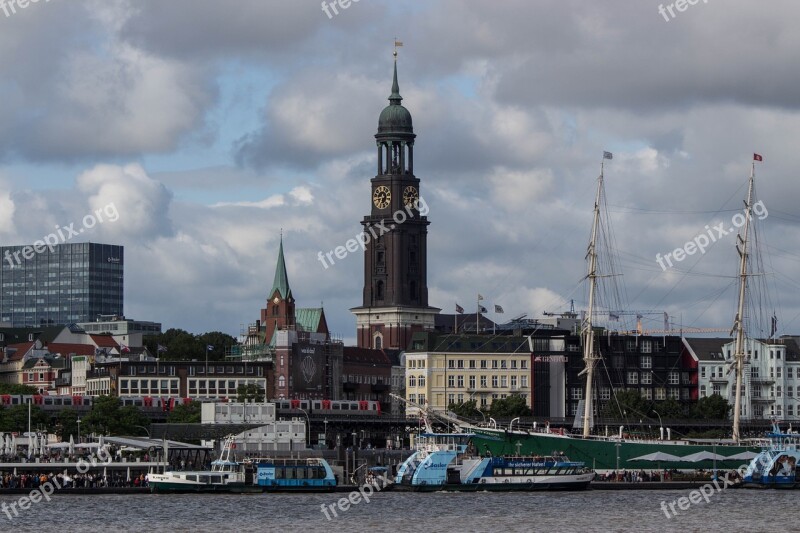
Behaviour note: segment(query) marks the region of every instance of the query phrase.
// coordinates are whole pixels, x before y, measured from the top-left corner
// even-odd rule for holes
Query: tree
[[[706,420],[727,420],[730,412],[731,407],[726,399],[718,394],[713,395],[701,398],[694,407],[692,411],[692,417],[697,419]]]
[[[606,404],[602,412],[602,417],[618,420],[622,420],[629,416],[634,416],[638,418],[649,416],[651,410],[649,402],[643,398],[637,391],[632,390],[618,391]]]
[[[188,404],[184,404],[176,405],[172,412],[169,414],[168,421],[170,423],[201,423],[201,403],[197,401],[192,401]]]
[[[228,334],[217,331],[201,334],[198,338],[204,350],[205,350],[207,346],[213,346],[213,349],[208,352],[208,357],[209,361],[220,361],[224,360],[225,354],[225,349],[237,344],[237,340]]]
[[[459,404],[451,403],[447,409],[458,417],[471,419],[481,415],[482,410],[478,409],[476,400],[471,400]]]
[[[237,389],[237,402],[263,402],[265,398],[265,393],[263,388],[257,384],[249,384],[245,385],[239,385]]]
[[[78,413],[73,408],[65,408],[57,415],[55,423],[55,432],[63,442],[69,440],[69,436],[72,435],[75,440],[78,436],[78,426],[77,421],[79,417]]]
[[[208,361],[219,361],[224,360],[225,348],[237,344],[236,339],[228,334],[217,331],[194,335],[182,329],[171,328],[161,334],[145,338],[143,343],[152,354],[156,354],[164,361],[178,361],[193,360],[204,361],[206,356],[206,348],[211,345],[213,349],[208,351]],[[158,345],[166,347],[166,352],[158,353]]]
[[[0,410],[0,432],[27,432],[29,427],[28,422],[28,405],[15,405],[10,407]],[[46,428],[49,421],[48,416],[37,406],[30,406],[30,425],[31,431]]]
[[[136,426],[146,426],[150,423],[146,416],[133,406],[122,407],[119,398],[108,396],[101,396],[94,399],[91,412],[82,420],[86,427],[86,433],[92,432],[108,435],[138,434],[141,430]]]
[[[656,403],[654,408],[663,419],[673,419],[671,420],[687,418],[686,417],[683,406],[676,400],[670,397],[669,399],[662,401]]]
[[[530,416],[531,412],[526,401],[521,395],[514,394],[503,399],[493,400],[489,411],[492,417],[507,417]]]
[[[0,394],[17,395],[34,395],[38,394],[38,390],[34,387],[20,384],[16,384],[0,383]]]

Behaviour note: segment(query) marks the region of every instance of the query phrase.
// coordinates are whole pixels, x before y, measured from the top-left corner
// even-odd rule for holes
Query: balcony
[[[385,392],[389,390],[389,385],[384,383],[377,383],[371,385],[372,392],[378,393]]]
[[[727,383],[728,381],[728,377],[726,376],[718,376],[712,375],[710,379],[711,383]]]
[[[754,403],[773,403],[775,402],[775,398],[769,397],[762,397],[758,396],[760,397],[752,397],[751,400]]]
[[[766,384],[772,384],[775,382],[775,378],[763,377],[750,377],[750,381],[753,383]]]

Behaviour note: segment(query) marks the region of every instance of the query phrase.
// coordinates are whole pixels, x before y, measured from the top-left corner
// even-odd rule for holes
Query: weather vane
[[[397,49],[398,47],[402,47],[403,46],[403,42],[398,40],[395,36],[394,43],[394,50],[393,55],[396,62],[397,58],[397,54],[398,56]]]

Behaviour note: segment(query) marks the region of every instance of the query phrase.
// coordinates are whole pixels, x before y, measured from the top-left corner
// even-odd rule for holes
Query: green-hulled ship
[[[593,323],[598,278],[615,279],[614,272],[598,273],[597,241],[600,233],[607,233],[608,229],[600,226],[601,205],[604,200],[603,163],[598,181],[591,238],[587,254],[588,272],[586,278],[589,283],[588,308],[582,330],[586,381],[585,397],[582,425],[583,433],[580,437],[553,433],[549,429],[529,432],[469,427],[468,431],[475,434],[473,441],[480,451],[488,451],[496,455],[549,455],[555,452],[563,452],[576,461],[582,461],[589,467],[599,470],[674,468],[692,469],[716,467],[726,469],[736,468],[749,462],[761,450],[755,441],[749,446],[740,439],[739,422],[741,410],[742,384],[745,356],[745,330],[744,320],[748,278],[749,236],[752,218],[754,185],[754,162],[751,171],[745,207],[746,214],[744,225],[737,239],[737,249],[740,259],[738,307],[734,323],[735,351],[731,370],[736,373],[736,387],[733,414],[733,438],[725,442],[701,442],[661,440],[633,440],[621,434],[615,438],[591,436],[593,371],[596,363],[600,358],[596,352],[594,338],[597,333]],[[611,159],[612,155],[606,151],[603,159]],[[605,260],[604,264],[614,264]]]

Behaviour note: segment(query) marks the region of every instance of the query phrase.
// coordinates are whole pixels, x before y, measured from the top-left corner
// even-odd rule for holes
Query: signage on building
[[[550,363],[554,362],[559,363],[566,363],[568,360],[566,356],[534,356],[534,362]]]
[[[115,264],[119,264],[120,262],[120,258],[112,257],[108,257],[107,262],[110,263]]]

